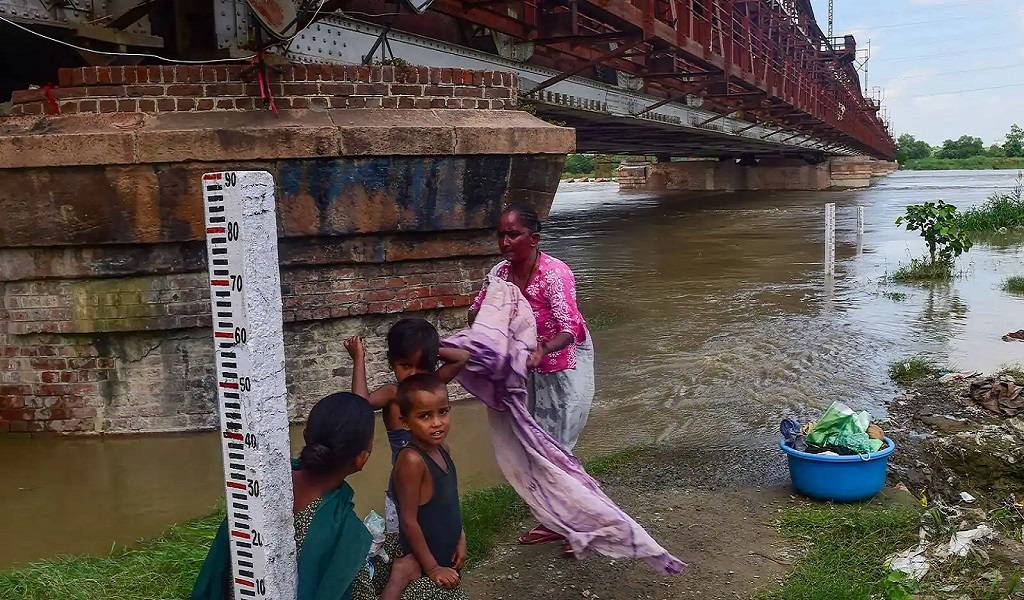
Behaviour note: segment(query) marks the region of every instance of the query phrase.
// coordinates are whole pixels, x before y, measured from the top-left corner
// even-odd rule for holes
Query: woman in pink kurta
[[[538,343],[528,360],[528,407],[536,422],[567,451],[571,453],[586,423],[594,396],[594,349],[585,320],[577,305],[575,276],[565,263],[539,250],[541,224],[535,212],[528,207],[515,205],[505,210],[500,217],[497,234],[499,247],[505,259],[493,267],[490,274],[514,284],[521,290],[529,303],[536,319]],[[561,539],[558,535],[539,527],[520,538],[522,543],[537,543]],[[470,308],[470,322],[474,319],[486,295],[487,282]]]

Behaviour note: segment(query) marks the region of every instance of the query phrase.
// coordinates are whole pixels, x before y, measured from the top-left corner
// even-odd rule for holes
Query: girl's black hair
[[[435,327],[423,318],[413,317],[399,319],[389,330],[387,336],[387,358],[392,365],[397,359],[410,358],[418,352],[420,355],[417,367],[424,371],[433,372],[438,362],[439,346],[439,335]]]
[[[542,224],[538,215],[534,209],[526,204],[518,203],[514,203],[509,205],[504,209],[502,214],[512,212],[516,213],[519,223],[532,233],[540,233],[542,228]]]
[[[340,392],[329,395],[318,401],[311,411],[303,435],[305,445],[299,455],[300,469],[319,474],[327,474],[347,465],[360,454],[371,447],[374,433],[374,417],[373,410],[367,400],[358,395],[347,392]]]

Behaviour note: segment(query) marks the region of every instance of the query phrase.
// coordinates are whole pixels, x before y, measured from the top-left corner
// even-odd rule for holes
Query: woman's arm
[[[459,576],[453,569],[440,566],[438,562],[429,549],[422,530],[418,522],[418,510],[420,503],[420,491],[425,479],[429,474],[423,460],[415,451],[404,451],[399,454],[392,476],[399,512],[400,529],[411,551],[425,574],[437,584],[443,587],[456,587],[459,582]]]
[[[577,341],[575,336],[581,317],[575,298],[575,282],[571,272],[566,269],[560,268],[551,275],[543,289],[543,293],[551,308],[551,314],[556,323],[559,332],[552,338],[538,345],[528,360],[528,366],[535,367],[548,354],[562,350]]]
[[[548,341],[539,343],[537,347],[531,354],[527,362],[528,367],[536,367],[546,355],[563,349],[572,344],[575,338],[573,334],[566,332],[561,332]]]

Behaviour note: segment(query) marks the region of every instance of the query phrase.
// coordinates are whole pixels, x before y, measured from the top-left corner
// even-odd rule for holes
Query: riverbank
[[[1024,457],[1024,399],[1012,401],[1017,380],[1024,383],[1024,374],[1018,367],[992,376],[979,375],[964,377],[924,373],[906,384],[905,392],[890,405],[890,418],[882,425],[899,446],[889,473],[889,485],[906,488],[923,506],[919,537],[903,549],[907,573],[917,570],[917,576],[896,577],[899,589],[936,599],[1024,598],[1021,576],[1024,571]],[[991,389],[1003,386],[1009,392],[1007,399],[987,401]],[[969,540],[960,555],[953,551],[955,540]]]
[[[926,158],[909,160],[900,165],[900,169],[913,171],[944,170],[1024,170],[1024,157],[998,157],[976,156],[960,159]]]
[[[1010,472],[995,470],[999,486],[982,479],[991,463],[955,460],[957,446],[945,453],[937,450],[949,445],[934,430],[962,433],[970,414],[986,432],[993,423],[959,401],[966,384],[940,385],[931,376],[894,401],[886,430],[898,443],[888,489],[872,502],[842,506],[808,501],[791,492],[784,460],[767,433],[757,448],[709,448],[673,445],[630,448],[587,461],[587,470],[600,480],[606,492],[650,531],[660,543],[690,565],[681,577],[658,576],[641,564],[592,556],[577,560],[562,558],[560,544],[524,547],[515,543],[516,533],[532,525],[526,508],[509,486],[502,485],[467,493],[462,504],[471,560],[465,583],[469,596],[479,600],[508,600],[525,597],[564,600],[611,598],[710,599],[756,598],[760,600],[910,598],[899,594],[923,591],[940,598],[1018,598],[1010,588],[1024,555],[1019,535],[1024,524],[1024,508],[1006,502],[1006,493],[1024,492],[1024,474],[1013,471],[1013,464],[1024,465],[1024,455],[1004,462]],[[217,511],[206,517],[173,527],[163,536],[130,549],[117,549],[105,557],[63,557],[0,573],[0,598],[39,600],[52,598],[93,600],[97,599],[186,598],[222,515]],[[921,583],[911,583],[887,569],[886,558],[916,545],[920,528],[951,508],[969,481],[978,508],[969,515],[997,522],[1008,535],[978,547],[992,560],[983,563],[976,558],[936,566]],[[968,522],[948,521],[939,536]],[[1009,452],[1024,453],[1020,440]],[[989,486],[1004,495],[988,494]]]
[[[206,516],[171,526],[161,537],[141,542],[131,547],[112,547],[106,556],[71,555],[33,562],[25,567],[0,571],[0,599],[37,600],[65,599],[98,600],[112,598],[123,600],[140,600],[156,598],[187,598],[214,536],[224,516],[223,507],[219,507]],[[495,545],[529,514],[526,506],[508,485],[499,485],[468,492],[462,499],[462,514],[467,535],[470,568],[490,555]],[[637,460],[643,450],[634,448],[606,454],[586,462],[588,471],[597,476],[614,471]]]

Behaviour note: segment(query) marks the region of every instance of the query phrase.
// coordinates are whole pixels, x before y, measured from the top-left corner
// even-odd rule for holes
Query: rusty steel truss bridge
[[[857,46],[853,36],[830,37],[821,31],[808,0],[201,0],[174,3],[170,0],[0,0],[0,30],[14,22],[83,48],[194,60],[244,56],[262,48],[298,61],[326,63],[365,63],[382,62],[513,71],[520,76],[521,105],[543,117],[576,128],[579,151],[697,157],[744,158],[787,156],[816,161],[830,155],[864,154],[888,160],[895,154],[892,136],[879,116],[880,105],[863,94],[856,66]],[[37,56],[22,30],[0,37],[5,64]],[[49,65],[131,63],[153,61],[147,57],[98,55],[80,50]]]

